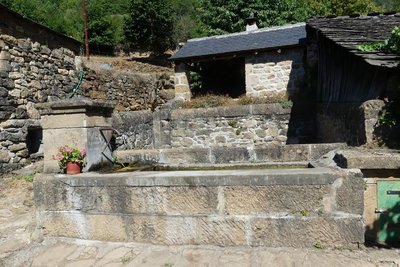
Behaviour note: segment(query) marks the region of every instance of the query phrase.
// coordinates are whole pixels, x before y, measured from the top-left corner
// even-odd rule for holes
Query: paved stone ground
[[[9,267],[16,266],[71,266],[75,267],[84,266],[157,266],[165,267],[180,266],[227,266],[231,267],[260,266],[360,266],[400,267],[400,250],[394,249],[361,248],[360,250],[317,249],[269,248],[230,247],[226,248],[207,246],[160,246],[130,243],[117,243],[81,240],[60,238],[47,238],[43,240],[35,232],[35,217],[33,201],[32,183],[25,181],[30,176],[21,176],[19,180],[14,178],[0,178],[0,265]]]

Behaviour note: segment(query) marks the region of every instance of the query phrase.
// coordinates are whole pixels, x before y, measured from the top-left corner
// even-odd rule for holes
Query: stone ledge
[[[35,108],[39,110],[41,115],[59,114],[70,113],[81,113],[87,111],[97,111],[101,113],[109,113],[111,117],[111,114],[115,106],[115,103],[108,101],[101,101],[88,99],[78,97],[74,98],[44,103],[35,104]]]
[[[154,186],[223,186],[246,185],[256,186],[257,185],[320,185],[331,184],[337,179],[339,174],[344,175],[351,175],[346,173],[337,171],[327,168],[306,168],[302,169],[272,169],[250,170],[187,171],[139,172],[106,174],[90,173],[84,173],[72,176],[60,174],[52,176],[41,175],[48,180],[54,179],[72,187],[80,187],[84,186],[93,187],[106,187],[137,186],[141,187]]]
[[[297,144],[280,146],[278,145],[271,145],[253,148],[237,147],[219,147],[217,146],[209,148],[192,148],[180,149],[176,148],[166,149],[158,149],[128,150],[114,151],[113,155],[120,163],[144,164],[153,163],[166,164],[170,165],[181,164],[217,164],[247,162],[282,162],[305,161],[315,160],[332,150],[344,148],[347,146],[341,143],[334,143],[332,144]]]
[[[254,115],[290,115],[291,109],[287,109],[283,108],[281,104],[277,103],[271,104],[261,104],[237,106],[232,106],[209,108],[185,109],[173,110],[171,115],[172,119],[177,120],[188,120],[196,118],[224,117],[236,117]]]
[[[313,163],[314,166],[327,166],[344,168],[351,169],[400,169],[400,150],[378,149],[364,149],[354,148],[352,149],[344,149],[332,151],[328,153],[318,160]]]

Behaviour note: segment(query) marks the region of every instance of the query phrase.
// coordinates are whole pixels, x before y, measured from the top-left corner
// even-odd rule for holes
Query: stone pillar
[[[184,101],[190,101],[191,97],[191,94],[189,84],[186,67],[184,63],[180,63],[175,66],[175,99],[181,99]]]
[[[375,128],[378,122],[380,114],[384,108],[386,103],[382,100],[374,99],[376,100],[369,100],[364,102],[360,107],[363,113],[364,117],[365,136],[366,144],[373,144],[375,140],[375,133],[374,135]]]
[[[44,172],[59,172],[60,170],[57,161],[51,157],[57,153],[57,147],[66,145],[82,149],[86,149],[87,153],[84,171],[91,170],[100,164],[109,162],[112,158],[112,152],[109,144],[112,134],[112,113],[115,106],[108,102],[102,102],[76,98],[58,101],[37,105],[41,113],[41,123],[43,131],[44,168]]]

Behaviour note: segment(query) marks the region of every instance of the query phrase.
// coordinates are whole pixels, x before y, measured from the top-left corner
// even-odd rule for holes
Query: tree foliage
[[[162,51],[192,37],[205,36],[243,31],[245,27],[245,19],[253,12],[258,13],[258,27],[265,27],[303,21],[310,17],[317,15],[348,15],[356,13],[364,14],[372,11],[391,10],[400,10],[400,0],[376,0],[379,7],[375,4],[374,0],[163,0],[120,0],[116,1],[104,0],[86,0],[90,43],[94,45],[114,46],[118,44],[128,44],[134,49],[150,49],[158,51]],[[1,3],[21,14],[60,32],[82,41],[84,38],[82,10],[82,0],[0,0]]]
[[[200,23],[200,35],[208,35],[228,33],[243,31],[245,27],[245,19],[252,13],[257,13],[259,27],[266,27],[274,25],[279,25],[303,21],[307,18],[307,11],[302,4],[301,1],[295,0],[232,0],[228,1],[220,0],[199,0],[200,5],[197,11]]]
[[[370,12],[379,11],[380,11],[376,4],[373,1],[369,0],[351,0],[347,1],[339,0],[330,0],[329,3],[329,7],[331,14],[334,14],[339,16],[343,15],[360,14],[366,14]]]
[[[174,22],[173,11],[171,3],[167,0],[133,0],[131,4],[129,16],[126,21],[126,39],[132,48],[146,50],[150,50],[159,52],[163,52],[173,45],[172,34],[173,36]]]
[[[400,1],[398,0],[377,0],[377,4],[383,8],[384,10],[389,11],[395,11],[400,12]]]
[[[279,25],[304,21],[310,17],[318,15],[338,15],[364,14],[374,11],[379,11],[379,9],[373,0],[327,0],[323,1],[319,0],[199,0],[200,5],[197,10],[198,17],[200,22],[200,35],[207,35],[229,33],[243,31],[245,26],[245,18],[249,16],[252,12],[257,13],[259,27],[266,27],[275,25]]]

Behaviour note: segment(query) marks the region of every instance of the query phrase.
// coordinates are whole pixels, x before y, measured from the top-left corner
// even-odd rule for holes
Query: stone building
[[[250,27],[244,32],[189,40],[171,59],[176,63],[175,80],[175,96],[189,101],[193,93],[189,89],[190,71],[196,71],[201,74],[202,84],[201,93],[212,92],[237,97],[245,94],[252,97],[260,97],[283,93],[290,95],[299,89],[305,73],[304,66],[306,32],[304,23],[300,23],[286,26],[257,29]]]

